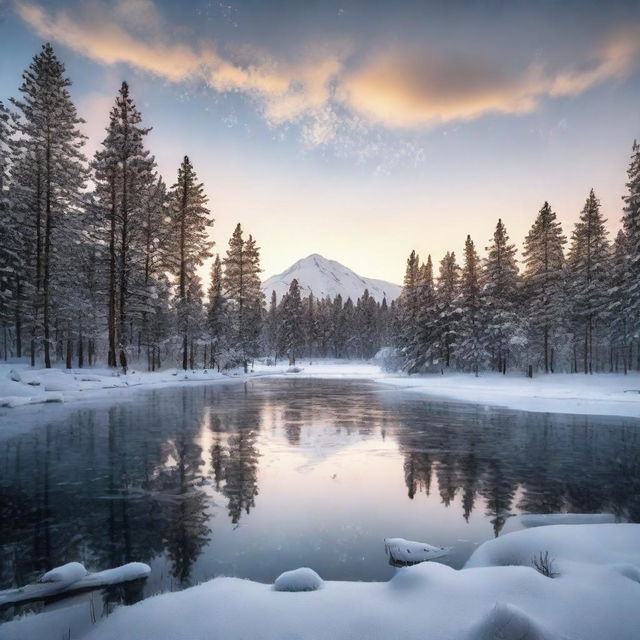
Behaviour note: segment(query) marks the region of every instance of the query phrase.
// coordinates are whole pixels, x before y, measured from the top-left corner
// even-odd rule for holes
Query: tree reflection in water
[[[150,562],[154,568],[150,581],[103,591],[103,606],[135,600],[162,589],[181,588],[221,572],[268,580],[284,565],[308,556],[323,577],[378,576],[376,563],[385,563],[367,550],[379,548],[380,531],[395,535],[395,522],[414,523],[418,531],[460,509],[459,526],[468,526],[481,515],[486,537],[498,535],[511,513],[608,512],[640,522],[640,420],[533,414],[428,400],[418,395],[359,382],[276,379],[241,385],[197,386],[149,391],[106,409],[88,406],[69,410],[20,436],[2,441],[0,448],[0,589],[29,582],[51,567],[76,559],[97,570],[133,561]],[[379,494],[391,501],[370,512],[358,507]],[[260,554],[260,563],[230,564],[230,556]]]

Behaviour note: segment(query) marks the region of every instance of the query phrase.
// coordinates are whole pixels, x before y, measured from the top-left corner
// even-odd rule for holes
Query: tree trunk
[[[44,259],[43,304],[44,346],[44,359],[46,368],[51,368],[50,345],[50,290],[51,268],[51,239],[53,224],[51,206],[51,145],[48,133],[46,153],[46,174],[45,229]]]
[[[544,361],[545,373],[549,373],[549,362],[548,339],[548,326],[545,325],[544,330]]]
[[[73,344],[72,335],[70,326],[67,331],[66,348],[66,369],[72,369]]]
[[[79,328],[78,343],[78,349],[77,347],[78,355],[78,368],[83,368],[84,364],[84,350],[83,341],[82,324]]]
[[[116,199],[115,176],[110,176],[111,203],[110,222],[109,251],[109,288],[108,311],[108,366],[113,368],[117,367],[116,354],[115,320],[116,316],[116,209]]]

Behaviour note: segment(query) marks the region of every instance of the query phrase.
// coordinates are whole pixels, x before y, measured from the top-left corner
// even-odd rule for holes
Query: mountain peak
[[[389,303],[400,295],[401,286],[385,281],[362,277],[338,262],[327,258],[317,253],[313,253],[306,257],[299,260],[283,272],[267,279],[261,287],[268,300],[274,290],[278,300],[286,293],[292,280],[297,279],[303,296],[308,296],[311,292],[317,298],[322,299],[328,297],[333,298],[340,294],[344,300],[350,298],[355,302],[367,289],[372,297],[381,302],[385,297]]]

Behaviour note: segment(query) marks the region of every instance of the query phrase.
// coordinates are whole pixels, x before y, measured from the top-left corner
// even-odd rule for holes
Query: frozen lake
[[[270,583],[284,570],[309,565],[327,580],[387,580],[394,572],[384,553],[384,537],[402,537],[455,548],[443,562],[459,568],[479,543],[510,529],[510,515],[526,512],[609,512],[634,522],[640,521],[640,419],[527,413],[431,399],[394,388],[359,381],[275,379],[263,378],[247,382],[139,391],[110,406],[100,403],[39,408],[37,413],[4,410],[0,421],[34,419],[38,423],[22,435],[0,441],[0,589],[32,581],[49,568],[77,559],[95,571],[134,561],[149,562],[153,573],[145,583],[113,588],[79,598],[95,597],[97,614],[122,601],[131,602],[158,592],[180,589],[219,575],[243,577]],[[42,610],[42,602],[0,611],[0,621],[21,612]]]

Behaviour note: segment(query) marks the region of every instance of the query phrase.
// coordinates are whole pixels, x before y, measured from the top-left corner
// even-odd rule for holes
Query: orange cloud
[[[215,44],[210,41],[192,44],[171,43],[166,35],[162,19],[151,0],[120,0],[111,11],[105,5],[89,1],[75,7],[74,11],[66,10],[50,13],[35,3],[17,0],[15,6],[17,14],[42,37],[65,45],[99,62],[106,64],[126,63],[174,82],[196,77],[202,79],[219,92],[241,91],[262,100],[266,117],[276,124],[295,119],[310,110],[322,107],[329,99],[329,84],[332,77],[342,66],[335,54],[303,57],[296,63],[284,63],[254,51],[254,62],[241,65],[219,54]],[[126,30],[121,23],[129,25],[133,30]]]
[[[258,101],[268,122],[275,125],[298,120],[304,120],[303,139],[311,145],[325,144],[337,138],[340,128],[358,120],[394,128],[414,128],[454,121],[470,121],[488,113],[520,114],[535,110],[544,98],[579,94],[609,79],[621,79],[634,67],[640,54],[640,29],[636,27],[621,31],[606,41],[583,65],[551,71],[537,61],[518,71],[483,58],[477,52],[446,56],[418,47],[403,47],[367,56],[354,68],[349,59],[351,48],[345,44],[305,53],[293,61],[284,61],[248,47],[232,56],[221,53],[215,42],[209,40],[185,43],[172,41],[163,20],[152,0],[119,0],[111,7],[89,0],[74,7],[51,12],[28,0],[14,0],[17,14],[42,37],[64,44],[103,64],[125,63],[175,82],[199,77],[218,92],[241,92]],[[346,106],[349,118],[340,118]]]
[[[495,63],[483,60],[476,55],[442,57],[422,49],[398,50],[372,57],[359,68],[346,75],[341,84],[340,97],[353,110],[374,121],[393,127],[413,127],[462,120],[472,120],[488,113],[520,114],[536,109],[543,98],[577,95],[609,79],[621,79],[633,69],[640,54],[640,28],[625,30],[612,38],[581,68],[569,68],[558,71],[547,71],[542,64],[534,63],[518,73],[501,68]]]

